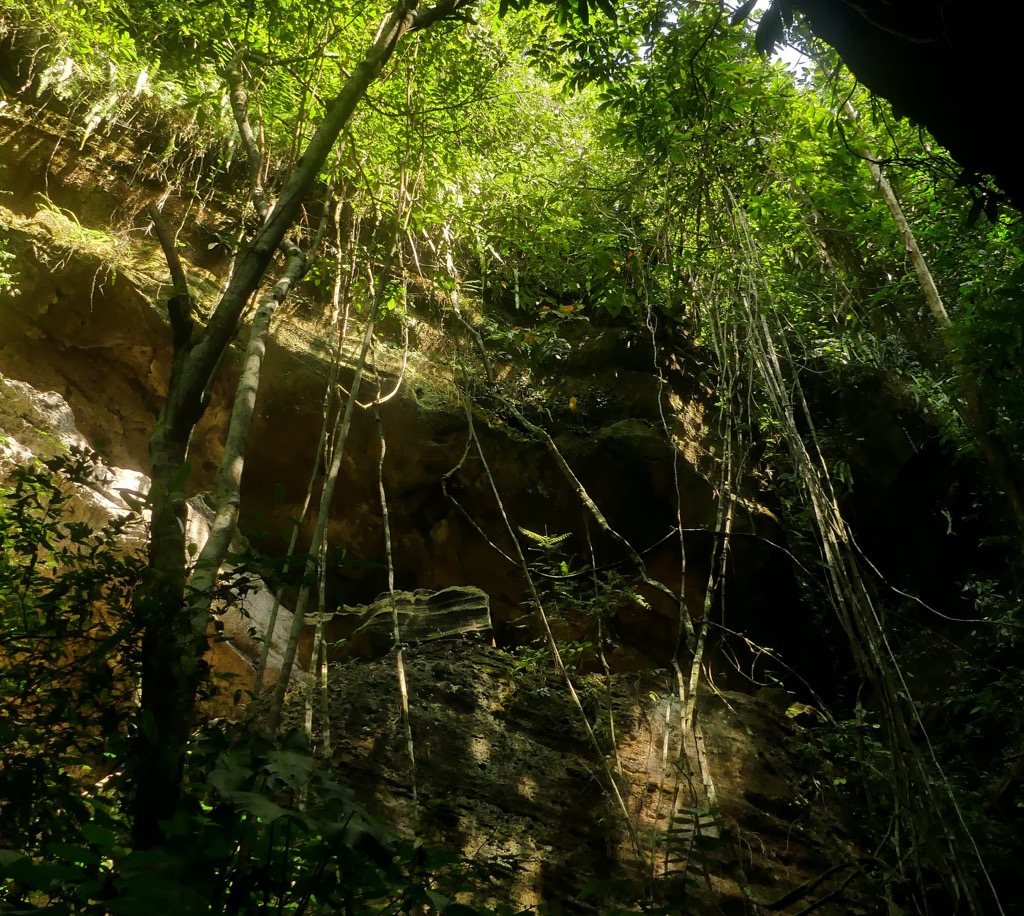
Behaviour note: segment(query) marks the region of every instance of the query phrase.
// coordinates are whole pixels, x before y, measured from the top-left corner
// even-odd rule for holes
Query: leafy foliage
[[[127,754],[137,651],[130,599],[141,578],[140,558],[124,550],[124,532],[136,520],[128,513],[99,531],[69,517],[70,487],[90,485],[95,465],[90,453],[76,452],[16,470],[11,488],[0,496],[0,614],[0,689],[6,699],[0,718],[0,800],[5,842],[35,855],[54,844],[75,842],[88,822],[106,824],[111,795],[121,778],[121,762]]]
[[[998,431],[1015,452],[1018,461],[1024,460],[1024,401],[1015,382],[1024,358],[1024,339],[1022,335],[1022,318],[1024,314],[1024,266],[1018,266],[991,286],[982,279],[965,281],[962,287],[963,322],[959,332],[961,346],[968,364],[980,382],[983,390],[997,417]]]
[[[13,276],[10,272],[10,266],[15,257],[13,253],[9,251],[6,239],[0,239],[0,293],[5,293],[9,294],[17,289],[12,284]]]
[[[127,813],[133,729],[139,726],[134,698],[138,662],[137,629],[129,600],[141,582],[142,562],[123,542],[138,518],[130,512],[97,531],[69,517],[73,488],[93,485],[96,462],[90,452],[73,453],[17,469],[0,505],[0,613],[0,688],[6,701],[0,714],[0,904],[5,910],[130,915],[141,913],[265,913],[270,906],[289,912],[399,913],[404,912],[492,913],[454,903],[453,898],[481,879],[467,863],[389,834],[366,814],[351,794],[335,783],[314,759],[302,732],[273,745],[240,725],[209,722],[194,740],[186,799],[167,831],[167,845],[147,853],[130,849]]]
[[[0,294],[17,294],[17,289],[12,282],[14,277],[10,271],[15,256],[9,249],[6,236],[7,226],[0,219]],[[0,188],[0,197],[9,192]]]

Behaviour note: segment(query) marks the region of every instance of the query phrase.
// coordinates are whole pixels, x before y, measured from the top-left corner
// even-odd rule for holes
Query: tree
[[[282,247],[324,165],[367,90],[380,75],[405,36],[442,22],[465,19],[475,0],[441,0],[433,6],[421,7],[418,0],[398,0],[381,26],[371,46],[334,98],[326,105],[320,121],[284,183],[276,204],[265,212],[211,318],[202,332],[194,336],[189,297],[182,287],[182,274],[168,257],[177,292],[168,303],[174,347],[168,393],[150,441],[152,522],[149,549],[149,582],[143,599],[142,680],[142,720],[134,813],[134,843],[139,848],[149,848],[161,842],[162,823],[173,815],[180,796],[187,744],[193,721],[193,707],[201,676],[201,659],[205,650],[208,615],[202,611],[190,619],[183,612],[186,584],[184,525],[188,443],[206,407],[210,388],[227,348],[237,332],[244,309],[265,276],[275,252]],[[570,7],[568,0],[556,0],[553,7],[563,19],[573,10],[588,19],[588,0]],[[231,472],[237,480],[244,457],[245,430],[241,430]],[[253,365],[242,400],[251,403],[258,387],[258,365]],[[217,533],[225,549],[238,512],[228,514]],[[259,166],[254,173],[254,197],[259,201]],[[297,251],[289,251],[300,269],[303,256]],[[528,4],[518,1],[502,7],[523,8]],[[220,564],[214,556],[206,561],[214,569]]]
[[[983,0],[979,3],[870,0],[854,4],[841,0],[775,0],[761,18],[758,31],[765,48],[772,48],[792,23],[794,10],[803,14],[811,34],[832,46],[859,81],[875,94],[890,101],[894,111],[927,128],[960,161],[967,181],[980,174],[991,174],[1016,208],[1024,207],[1024,183],[1018,161],[1018,139],[1008,112],[1016,110],[1018,38],[1024,23],[1024,8],[997,0]],[[746,3],[741,8],[749,13],[754,4]]]
[[[136,782],[134,844],[143,850],[161,842],[161,822],[169,819],[176,809],[182,782],[186,748],[193,721],[193,707],[200,680],[200,660],[205,650],[207,619],[184,620],[182,613],[186,584],[184,521],[188,442],[205,409],[211,383],[238,328],[244,308],[267,272],[271,259],[291,229],[324,164],[369,86],[379,75],[406,34],[464,14],[471,0],[449,0],[421,9],[415,0],[399,0],[381,27],[371,47],[333,100],[286,182],[278,200],[251,241],[206,328],[195,339],[187,296],[178,293],[169,303],[174,343],[172,370],[167,396],[150,441],[152,522],[149,549],[150,580],[145,599],[142,663],[142,704],[143,726]]]
[[[581,102],[544,100],[551,110],[488,111],[494,159],[465,150],[454,96],[462,84],[452,71],[471,72],[475,93],[488,85],[486,71],[468,52],[434,60],[416,43],[432,75],[426,86],[412,82],[372,94],[373,109],[426,135],[432,128],[430,112],[444,111],[449,141],[435,159],[419,150],[426,205],[396,232],[418,265],[447,291],[458,291],[465,276],[509,298],[542,333],[585,309],[675,347],[679,330],[714,350],[721,408],[742,447],[735,464],[741,465],[752,440],[777,436],[782,413],[791,447],[801,441],[783,374],[822,370],[837,379],[856,371],[882,351],[877,330],[892,331],[878,303],[888,295],[910,301],[912,291],[893,289],[909,230],[880,217],[863,164],[842,148],[844,127],[824,96],[797,86],[781,68],[754,54],[755,32],[729,27],[728,12],[717,4],[638,4],[621,23],[590,16],[584,3],[579,24],[564,31],[544,28],[568,17],[571,6],[561,1],[533,19],[531,55],[572,86],[593,85]],[[143,701],[134,840],[141,849],[162,843],[164,822],[175,813],[206,642],[210,594],[238,517],[240,481],[269,317],[316,250],[294,229],[343,133],[365,130],[353,117],[368,89],[391,66],[403,37],[433,25],[468,17],[471,0],[453,0],[422,10],[416,2],[397,2],[363,58],[343,61],[344,84],[310,78],[328,59],[336,9],[314,15],[301,0],[253,2],[228,12],[226,36],[212,8],[157,4],[126,25],[163,46],[186,67],[199,67],[217,34],[219,78],[226,82],[248,167],[249,191],[259,219],[221,302],[204,331],[195,332],[187,282],[169,232],[162,242],[175,284],[169,307],[174,347],[172,382],[152,440],[154,517],[148,582],[135,607],[143,617]],[[285,273],[257,308],[225,453],[215,531],[189,580],[182,532],[189,440],[224,355],[279,250],[286,255]],[[838,532],[843,523],[835,493],[817,492],[816,512]],[[285,175],[279,201],[271,207],[263,188],[271,158]],[[367,130],[368,139],[400,157],[398,132]],[[546,118],[553,125],[572,117],[571,130],[548,132],[540,147],[529,131]],[[900,188],[906,212],[928,205],[928,191]],[[826,567],[859,570],[838,539]],[[282,134],[265,140],[262,129],[289,110],[298,113]],[[901,344],[926,335],[907,321],[893,321]],[[612,126],[617,143],[604,146],[590,142],[596,125]],[[531,158],[550,160],[516,181],[505,174]],[[744,340],[756,340],[762,364],[742,363]],[[529,330],[520,339],[549,344],[558,337]],[[261,15],[276,24],[257,40],[251,40]],[[600,91],[601,115],[579,117]],[[295,69],[271,90],[270,69]],[[800,451],[802,470],[817,479],[808,451]],[[389,229],[385,204],[374,229]],[[939,233],[947,244],[955,229],[952,220]],[[567,165],[560,146],[579,152]],[[365,168],[349,155],[341,167]]]

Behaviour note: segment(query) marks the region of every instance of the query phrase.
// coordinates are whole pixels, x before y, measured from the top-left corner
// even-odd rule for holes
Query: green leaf
[[[540,534],[524,528],[520,526],[518,530],[524,535],[546,550],[553,548],[570,537],[571,533],[567,533],[551,536]]]
[[[313,767],[313,759],[310,754],[302,751],[284,750],[274,752],[266,766],[268,772],[275,775],[290,788],[298,790],[303,786],[308,779]]]
[[[733,14],[729,21],[731,26],[735,26],[743,22],[747,19],[757,3],[757,0],[746,0]]]
[[[21,859],[26,858],[25,854],[15,850],[0,849],[0,869],[4,869],[13,863]]]
[[[451,899],[431,889],[426,889],[425,893],[431,905],[439,912],[448,912],[451,904]]]
[[[291,814],[288,810],[278,805],[258,792],[233,792],[228,799],[237,809],[250,813],[266,824],[271,823],[280,818]]]
[[[784,23],[776,2],[763,14],[757,28],[755,36],[755,47],[758,52],[766,56],[771,55],[776,45],[782,39],[784,32]]]
[[[82,835],[90,842],[95,844],[104,850],[112,850],[116,845],[116,837],[113,831],[100,825],[93,823],[87,823],[81,826]]]
[[[48,843],[45,848],[56,860],[75,865],[95,865],[100,863],[100,856],[93,850],[83,845],[60,843]]]
[[[5,878],[14,880],[31,888],[39,890],[47,890],[53,883],[75,882],[83,878],[83,869],[72,865],[65,865],[42,862],[35,862],[27,858],[22,857],[5,867],[3,873]]]
[[[191,462],[185,461],[174,473],[169,484],[169,491],[172,493],[179,493],[184,491],[185,483],[190,475],[191,471]]]

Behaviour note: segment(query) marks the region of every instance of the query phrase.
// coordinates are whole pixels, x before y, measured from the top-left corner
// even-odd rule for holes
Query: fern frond
[[[519,526],[518,530],[545,550],[549,550],[561,543],[570,537],[571,533],[567,533],[551,536],[540,534]]]

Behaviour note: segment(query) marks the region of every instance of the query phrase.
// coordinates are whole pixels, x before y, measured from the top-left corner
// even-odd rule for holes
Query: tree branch
[[[261,221],[265,222],[270,210],[262,183],[264,156],[248,118],[248,93],[245,87],[241,70],[242,57],[245,51],[239,50],[233,57],[225,71],[225,78],[228,84],[231,109],[240,134],[243,147],[245,151],[249,169],[250,187],[250,195]]]
[[[150,204],[148,211],[168,266],[172,287],[172,293],[168,299],[167,306],[172,332],[172,338],[175,354],[187,346],[191,339],[193,321],[191,315],[194,303],[188,288],[187,279],[183,266],[178,255],[175,239],[161,213],[155,204]]]

